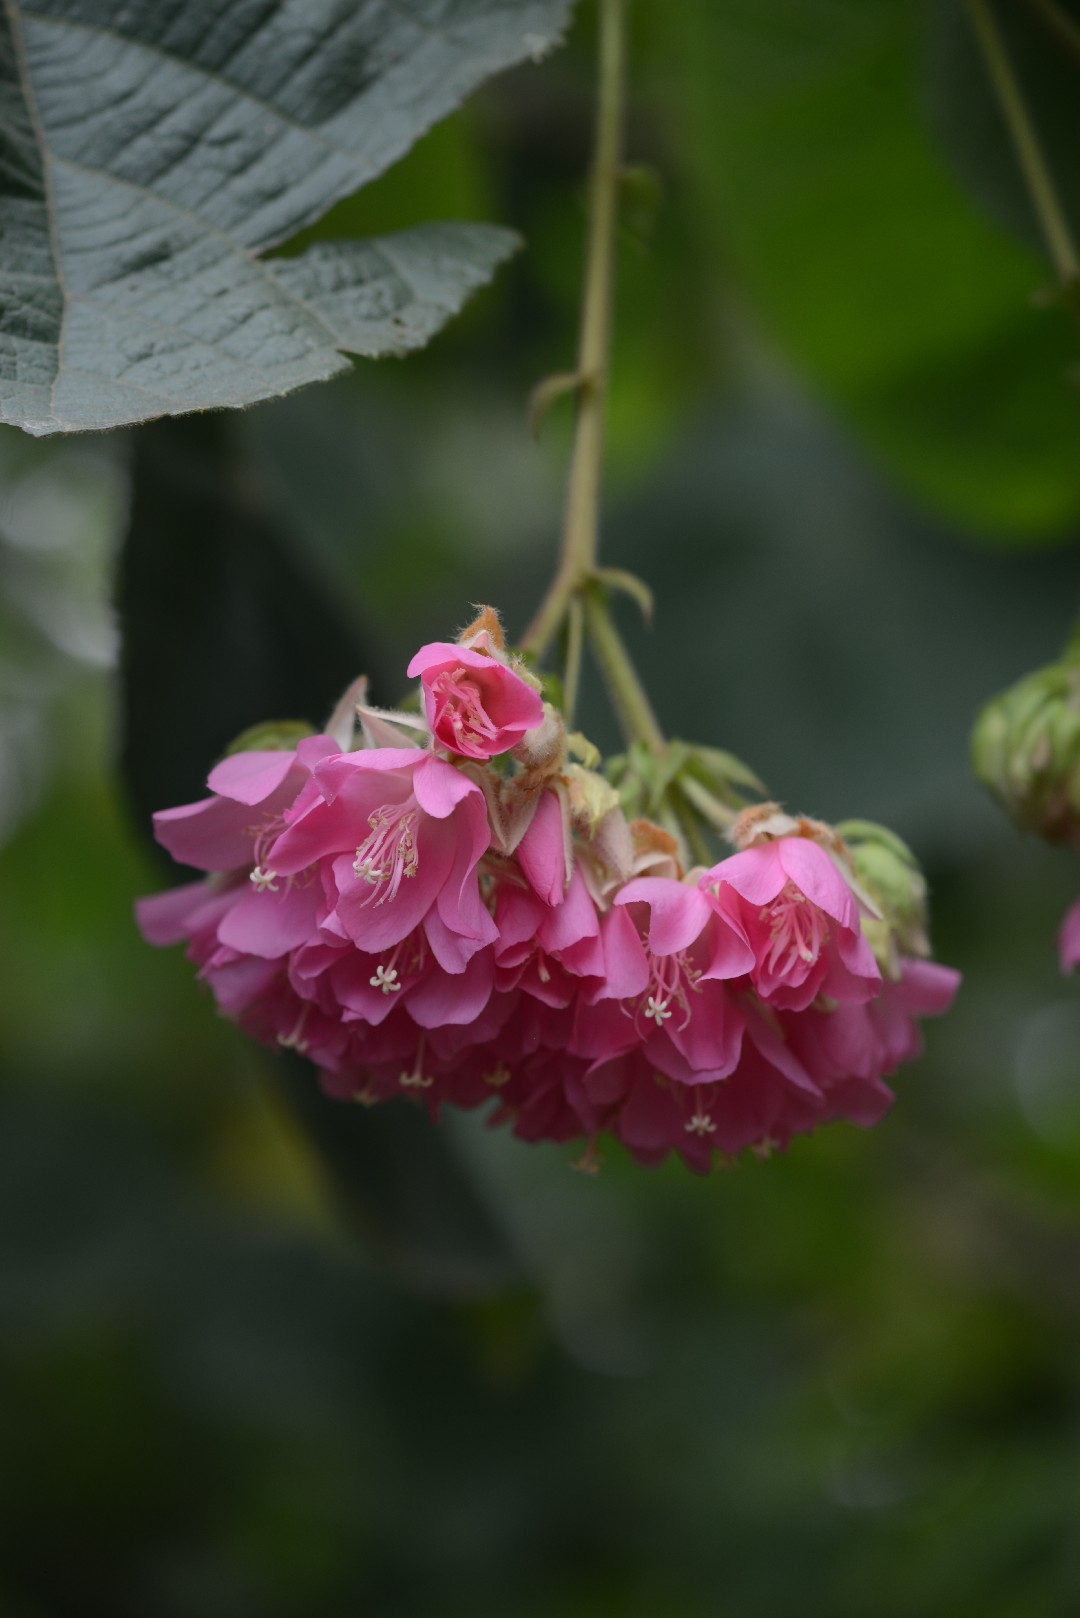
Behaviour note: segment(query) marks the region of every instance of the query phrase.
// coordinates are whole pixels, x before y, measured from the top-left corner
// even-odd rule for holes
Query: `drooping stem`
[[[572,726],[575,713],[580,682],[584,634],[584,604],[580,595],[576,594],[569,601],[566,623],[566,653],[563,686],[563,713],[567,726]]]
[[[619,179],[625,61],[625,0],[600,0],[599,82],[595,142],[589,199],[589,219],[582,315],[577,368],[578,396],[559,565],[551,586],[521,642],[523,648],[541,657],[560,628],[572,598],[581,591],[595,569],[597,560],[603,431],[609,361],[613,281],[613,267]]]
[[[967,0],[969,15],[1003,116],[1007,125],[1029,195],[1055,269],[1062,283],[1068,287],[1080,280],[1080,260],[1032,120],[989,0]]]
[[[593,589],[585,594],[585,617],[591,646],[611,695],[626,741],[639,741],[656,755],[663,753],[666,746],[665,739],[648,697],[616,628],[602,594]]]

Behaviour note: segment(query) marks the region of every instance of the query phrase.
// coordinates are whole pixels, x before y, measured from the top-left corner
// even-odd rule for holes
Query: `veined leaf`
[[[323,244],[296,259],[266,261],[258,255],[319,218],[330,205],[382,172],[487,76],[556,42],[573,0],[229,0],[186,0],[179,7],[154,0],[7,0],[0,14],[0,418],[38,434],[114,426],[207,407],[248,404],[346,369],[342,350],[369,356],[404,351],[425,341],[513,247],[512,233],[481,225],[429,225],[379,241]]]

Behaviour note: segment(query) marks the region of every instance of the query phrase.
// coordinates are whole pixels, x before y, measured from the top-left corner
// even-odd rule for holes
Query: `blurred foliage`
[[[407,1262],[387,1240],[358,1244],[260,1052],[214,1014],[180,954],[147,950],[131,924],[131,898],[161,882],[138,812],[113,780],[121,742],[141,803],[198,792],[197,772],[239,729],[281,711],[321,720],[361,657],[380,701],[396,701],[410,652],[492,599],[520,629],[548,572],[558,522],[567,407],[555,406],[536,447],[524,425],[528,388],[572,359],[591,92],[590,10],[563,55],[500,79],[348,207],[357,233],[473,209],[523,230],[530,249],[429,351],[248,413],[78,444],[0,439],[0,709],[3,769],[0,1039],[0,1612],[13,1618],[478,1618],[775,1618],[1062,1618],[1080,1608],[1080,998],[1057,974],[1053,933],[1080,880],[1074,858],[1019,839],[966,773],[966,735],[977,707],[1063,642],[1077,607],[1075,400],[1062,379],[1075,342],[1064,315],[1031,310],[1026,297],[1050,272],[966,200],[920,109],[936,13],[879,1],[694,0],[663,10],[638,0],[629,155],[657,177],[622,244],[605,559],[639,571],[657,592],[656,629],[625,626],[666,727],[743,756],[793,809],[889,822],[926,862],[936,951],[967,974],[955,1012],[929,1029],[926,1060],[900,1077],[896,1112],[872,1134],[835,1126],[769,1162],[700,1182],[674,1165],[646,1174],[611,1151],[596,1181],[568,1172],[569,1151],[526,1147],[457,1115],[437,1138],[407,1106],[381,1115],[409,1167],[367,1135],[384,1221],[440,1208],[433,1139],[515,1266],[453,1271]],[[130,505],[126,731],[117,717],[107,571]],[[617,739],[590,679],[580,722],[605,747]],[[355,1135],[377,1115],[331,1106],[321,1117]]]

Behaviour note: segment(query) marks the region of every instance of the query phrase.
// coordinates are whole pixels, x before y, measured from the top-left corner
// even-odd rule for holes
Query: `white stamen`
[[[686,1132],[695,1134],[700,1138],[716,1131],[716,1125],[709,1115],[697,1111],[685,1125]]]
[[[399,991],[402,986],[398,979],[398,974],[396,969],[391,966],[388,970],[384,965],[379,964],[375,974],[369,980],[370,986],[381,989],[385,996]]]
[[[672,1015],[667,998],[649,995],[644,1011],[644,1017],[654,1019],[659,1029],[664,1024]]]
[[[277,873],[256,863],[250,873],[249,880],[259,894],[265,891],[278,892]]]
[[[353,871],[376,890],[370,897],[378,905],[395,898],[402,880],[416,875],[418,870],[418,854],[415,835],[418,811],[412,798],[402,804],[381,806],[369,816],[370,834],[356,850]]]
[[[418,1069],[412,1073],[404,1072],[400,1075],[399,1082],[402,1088],[428,1089],[433,1085],[433,1077],[425,1076]]]
[[[292,1030],[288,1035],[277,1034],[277,1042],[282,1048],[295,1050],[298,1054],[302,1055],[306,1053],[308,1048],[308,1042],[301,1037],[310,1009],[310,1003],[305,1003],[302,1007],[296,1022]]]

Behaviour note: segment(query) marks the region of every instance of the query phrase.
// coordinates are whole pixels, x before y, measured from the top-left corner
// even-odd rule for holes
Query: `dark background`
[[[1058,650],[1076,613],[1080,476],[1075,328],[1064,310],[1031,301],[1050,280],[956,9],[884,0],[637,0],[629,156],[652,166],[627,189],[603,555],[649,580],[658,602],[654,629],[624,623],[666,728],[741,753],[793,810],[886,820],[916,847],[931,880],[936,953],[966,974],[954,1013],[928,1028],[926,1059],[899,1076],[897,1109],[872,1135],[836,1125],[774,1159],[700,1181],[676,1164],[646,1173],[611,1148],[595,1181],[569,1172],[569,1150],[527,1147],[457,1115],[434,1140],[418,1115],[311,1109],[313,1077],[279,1073],[214,1011],[179,952],[151,952],[134,931],[131,900],[168,880],[145,835],[148,809],[199,795],[206,769],[231,735],[263,717],[324,717],[353,673],[370,671],[377,701],[396,701],[409,655],[491,600],[520,632],[553,565],[568,428],[564,404],[530,443],[524,401],[536,378],[573,360],[591,107],[591,6],[562,54],[498,80],[318,231],[362,235],[435,217],[492,218],[522,230],[526,250],[427,352],[249,411],[64,442],[0,437],[0,1605],[3,1618],[456,1618],[772,1618],[1059,1618],[1080,1608],[1080,988],[1058,976],[1054,930],[1080,885],[1077,859],[1018,837],[967,774],[967,733],[983,700]],[[1028,61],[1054,144],[1077,146],[1047,59]],[[349,1180],[344,1205],[293,1114],[290,1092]],[[580,718],[602,746],[617,741],[591,673]]]

